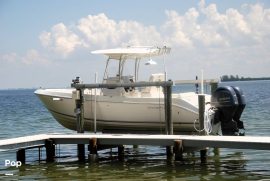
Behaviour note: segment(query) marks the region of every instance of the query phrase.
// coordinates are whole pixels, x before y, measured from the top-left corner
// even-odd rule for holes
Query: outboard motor
[[[244,94],[242,90],[238,87],[232,87],[234,90],[237,96],[238,100],[238,107],[233,117],[233,120],[237,123],[237,127],[240,129],[244,129],[244,125],[242,121],[241,122],[240,118],[246,105],[245,95]]]
[[[215,107],[216,109],[215,113],[214,114],[214,124],[221,122],[221,127],[223,136],[224,135],[239,135],[239,129],[244,129],[244,127],[243,122],[239,120],[244,109],[246,104],[244,95],[241,89],[237,87],[226,86],[224,87],[218,87],[211,97],[211,105]]]

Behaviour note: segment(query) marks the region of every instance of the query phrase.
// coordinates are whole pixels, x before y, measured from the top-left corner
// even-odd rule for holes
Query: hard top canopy
[[[110,60],[111,59],[121,60],[132,59],[136,60],[137,59],[148,58],[150,57],[162,55],[170,53],[170,48],[165,46],[161,47],[145,46],[129,46],[131,47],[124,48],[108,49],[92,51],[91,53],[96,54],[102,54],[108,56]]]

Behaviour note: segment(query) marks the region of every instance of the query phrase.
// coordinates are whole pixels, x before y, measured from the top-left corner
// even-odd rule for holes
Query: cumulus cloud
[[[33,49],[29,49],[31,50],[28,50],[25,56],[21,58],[22,62],[26,64],[30,64],[37,63],[46,64],[50,62],[47,59],[41,55],[40,54],[37,50]]]
[[[18,57],[16,53],[12,52],[12,53],[5,54],[0,56],[0,61],[3,62],[13,63],[17,61]]]
[[[245,18],[246,20],[249,24],[254,39],[259,42],[263,42],[265,39],[265,37],[269,37],[267,41],[269,41],[270,23],[270,9],[264,9],[262,5],[258,4],[254,4],[256,5],[246,5],[246,6],[249,11],[246,17]]]
[[[160,35],[154,26],[145,26],[139,22],[133,21],[125,21],[125,20],[117,22],[117,21],[110,19],[103,13],[96,15],[90,15],[86,17],[79,20],[77,27],[79,31],[83,34],[87,41],[88,47],[98,47],[102,48],[111,46],[118,46],[122,44],[136,44],[134,45],[160,43]]]
[[[160,44],[161,40],[160,35],[154,26],[145,26],[139,22],[133,21],[125,21],[125,20],[117,22],[113,19],[109,19],[105,14],[99,14],[97,15],[90,15],[86,17],[80,19],[76,25],[70,28],[62,23],[57,24],[52,27],[50,31],[45,31],[40,34],[39,38],[43,46],[65,57],[66,57],[76,50],[76,48],[101,48],[126,45],[156,44]]]
[[[161,45],[165,44],[171,46],[174,59],[182,59],[192,64],[186,63],[185,67],[194,68],[194,62],[201,67],[214,65],[219,64],[219,69],[227,67],[226,71],[230,70],[232,66],[241,67],[244,61],[255,64],[257,58],[266,65],[270,64],[268,49],[270,45],[270,9],[266,9],[262,4],[245,4],[239,9],[230,8],[220,13],[217,4],[206,4],[204,0],[200,0],[197,7],[193,7],[189,9],[184,13],[180,13],[174,10],[167,10],[163,13],[166,17],[165,21],[161,23],[161,26],[147,25],[137,21],[121,20],[117,21],[109,17],[103,13],[95,15],[89,15],[80,19],[72,26],[61,23],[55,25],[48,31],[44,31],[39,37],[43,46],[65,57],[67,57],[81,48],[87,49],[87,51],[99,48],[110,48],[129,45]],[[256,57],[253,53],[256,52]]]
[[[227,9],[224,14],[219,12],[216,4],[212,4],[206,5],[205,1],[201,0],[197,7],[190,8],[182,15],[173,10],[166,10],[165,14],[167,18],[161,27],[157,27],[153,25],[147,26],[139,22],[126,20],[118,21],[111,19],[102,13],[97,15],[89,15],[78,20],[75,26],[68,27],[62,23],[54,25],[49,32],[45,31],[41,33],[40,38],[42,45],[66,57],[73,52],[79,47],[90,48],[108,48],[124,45],[134,45],[167,44],[173,46],[185,48],[195,48],[199,46],[212,47],[246,46],[247,43],[254,44],[265,40],[265,36],[269,37],[270,23],[270,9],[264,9],[261,4],[249,5],[245,5],[247,11],[243,13],[233,8]]]
[[[75,50],[76,47],[80,46],[84,46],[84,45],[83,41],[79,38],[79,36],[74,33],[62,23],[60,23],[55,25],[51,28],[51,32],[47,32],[47,31],[42,32],[40,36],[39,37],[41,42],[43,46],[51,49],[57,53],[58,53],[64,56],[65,57]]]
[[[2,61],[2,63],[21,63],[29,65],[34,64],[48,64],[50,61],[38,52],[37,50],[33,49],[29,49],[26,53],[25,55],[19,55],[13,52],[11,53],[4,54],[0,56],[0,61]]]
[[[202,16],[206,16],[205,17],[201,24],[206,27],[209,27],[208,30],[213,37],[220,37],[219,40],[225,44],[223,45],[228,45],[233,47],[240,46],[249,46],[253,44],[259,44],[264,38],[269,37],[270,23],[269,18],[264,17],[269,17],[269,13],[270,9],[264,9],[263,5],[259,4],[249,5],[246,4],[241,7],[243,8],[239,10],[231,8],[227,9],[223,14],[218,11],[216,4],[211,4],[207,6],[203,0],[199,3],[199,8]],[[212,39],[209,36],[208,40]]]
[[[171,10],[173,11],[166,10],[167,20],[163,26],[163,30],[165,37],[166,40],[165,41],[171,45],[179,45],[185,47],[192,47],[193,44],[190,36],[188,36],[187,31],[186,33],[185,28],[187,28],[191,29],[192,27],[192,22],[196,21],[196,14],[197,13],[193,13],[193,17],[191,16],[187,16],[190,17],[191,22],[190,24],[188,20],[186,20],[190,18],[185,19],[185,16],[179,16],[179,14],[175,11]],[[189,13],[187,14],[192,14],[190,13]],[[189,24],[189,26],[186,25]]]

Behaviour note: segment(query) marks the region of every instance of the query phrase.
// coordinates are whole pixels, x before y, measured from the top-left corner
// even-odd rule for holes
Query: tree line
[[[245,77],[241,76],[241,77],[237,75],[236,76],[232,75],[224,75],[220,77],[221,82],[232,81],[244,81],[259,80],[270,80],[270,77],[261,77],[257,78]]]

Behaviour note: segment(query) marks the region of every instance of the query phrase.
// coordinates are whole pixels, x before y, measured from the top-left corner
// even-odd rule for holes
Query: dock
[[[147,145],[169,147],[173,147],[173,152],[168,154],[174,155],[176,160],[181,160],[183,152],[184,152],[190,148],[198,149],[202,149],[207,147],[220,148],[248,149],[265,150],[270,150],[270,137],[252,136],[221,136],[175,135],[153,135],[131,134],[93,134],[86,133],[82,134],[43,134],[0,140],[0,150],[17,150],[17,161],[25,162],[25,150],[40,147],[45,147],[46,151],[47,161],[53,161],[55,156],[55,145],[68,144],[88,145],[88,155],[97,155],[99,150],[118,147],[118,155],[124,155],[124,145]],[[79,160],[85,160],[85,152],[78,154]]]
[[[0,150],[10,150],[34,147],[44,145],[46,140],[53,140],[54,144],[89,144],[90,139],[97,139],[97,144],[102,145],[141,145],[164,146],[174,146],[175,141],[182,141],[182,147],[209,147],[224,148],[247,149],[266,150],[270,150],[270,137],[254,136],[214,136],[180,135],[154,135],[132,134],[89,134],[85,133],[83,134],[42,134],[15,138],[0,140]]]

